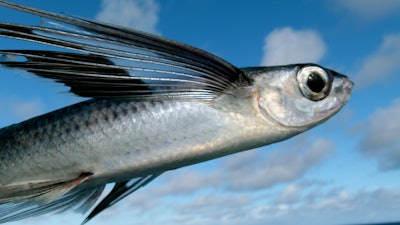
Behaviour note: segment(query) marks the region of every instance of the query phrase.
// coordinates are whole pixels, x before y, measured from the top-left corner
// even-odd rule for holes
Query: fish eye
[[[313,101],[317,101],[323,99],[329,94],[331,85],[331,78],[327,72],[323,69],[319,67],[315,66],[308,66],[302,68],[297,75],[297,79],[301,93],[307,98]]]

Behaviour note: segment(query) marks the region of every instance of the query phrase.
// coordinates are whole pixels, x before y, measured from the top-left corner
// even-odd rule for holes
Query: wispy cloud
[[[8,123],[13,122],[18,122],[25,119],[42,114],[44,111],[44,106],[42,102],[38,99],[25,99],[23,100],[19,98],[13,97],[6,98],[2,97],[4,98],[0,98],[0,115],[5,118],[0,118],[0,122],[4,120],[8,122]]]
[[[231,202],[216,204],[213,210],[209,210],[207,214],[187,205],[191,212],[197,214],[199,218],[210,218],[214,224],[309,224],[330,224],[326,221],[334,221],[339,224],[361,223],[373,220],[378,221],[387,220],[391,212],[395,212],[395,208],[400,209],[400,207],[394,207],[400,199],[400,193],[398,190],[386,189],[378,189],[358,191],[354,193],[338,188],[328,188],[324,190],[314,187],[302,189],[298,187],[293,188],[295,193],[290,201],[282,202],[273,201],[273,197],[268,200],[264,201],[260,204],[252,198],[247,195],[234,198]],[[307,200],[309,191],[317,191],[315,202]],[[230,210],[218,209],[230,204]],[[283,192],[292,189],[292,185]],[[214,194],[213,198],[220,198]],[[391,208],[388,211],[382,210]],[[210,195],[208,198],[213,199]],[[390,218],[393,220],[397,218]]]
[[[295,30],[289,27],[276,29],[266,36],[263,51],[262,65],[276,65],[294,63],[302,63],[317,62],[322,59],[326,51],[326,45],[318,32],[312,29],[300,30]]]
[[[372,0],[341,0],[339,1],[334,1],[336,5],[338,2],[340,6],[349,11],[356,14],[358,16],[365,19],[375,19],[390,15],[396,13],[400,10],[400,1],[396,0],[385,0],[384,2],[380,1]]]
[[[400,98],[397,98],[390,106],[386,108],[377,109],[370,118],[366,126],[366,132],[360,142],[359,147],[363,154],[377,160],[379,164],[379,168],[383,170],[400,169],[400,141],[399,137],[400,131]]]
[[[300,196],[301,192],[301,188],[299,186],[295,185],[288,185],[278,197],[276,200],[276,203],[279,204],[289,204],[294,203],[299,201]]]
[[[220,178],[226,182],[225,187],[230,190],[255,190],[268,188],[275,185],[299,179],[310,169],[322,162],[329,153],[333,150],[334,144],[332,141],[325,139],[317,139],[313,142],[309,141],[305,135],[295,138],[291,145],[285,144],[280,148],[262,157],[255,152],[248,152],[241,154],[230,160],[225,160],[220,171],[224,171]],[[290,167],[286,164],[290,161]]]
[[[101,11],[97,14],[96,19],[102,21],[140,30],[156,34],[160,33],[157,29],[157,24],[159,19],[158,15],[160,8],[159,4],[153,0],[102,0]]]
[[[255,225],[296,224],[303,225],[326,224],[332,221],[338,224],[348,224],[363,223],[373,221],[387,221],[398,219],[393,217],[400,208],[400,190],[385,188],[379,188],[350,192],[342,188],[334,187],[322,184],[303,185],[299,183],[295,185],[291,184],[281,192],[268,194],[250,191],[246,192],[229,192],[211,191],[188,195],[178,198],[174,196],[156,196],[153,191],[159,187],[153,187],[131,196],[126,201],[136,202],[126,210],[127,206],[123,204],[111,207],[102,215],[95,219],[98,225],[111,223],[107,218],[122,217],[134,218],[135,222],[141,224],[186,224],[191,225],[210,224],[231,225],[250,224]],[[140,210],[142,203],[147,204],[147,199],[155,203],[152,207],[145,211]],[[143,195],[148,196],[143,199]]]
[[[400,33],[393,34],[387,35],[383,38],[383,41],[377,50],[372,54],[365,59],[361,67],[356,74],[356,80],[357,86],[361,87],[365,87],[372,84],[390,79],[390,77],[400,72]]]
[[[26,119],[40,114],[43,113],[44,109],[43,104],[38,100],[29,100],[25,101],[15,102],[10,105],[10,109],[11,113],[15,115],[17,117],[22,119]]]

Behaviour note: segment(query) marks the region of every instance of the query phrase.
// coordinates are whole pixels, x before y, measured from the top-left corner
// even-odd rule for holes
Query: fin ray
[[[143,187],[149,183],[162,174],[163,173],[159,173],[151,175],[144,177],[138,178],[131,180],[126,181],[117,183],[115,185],[109,194],[96,205],[96,206],[90,213],[82,223],[83,224],[84,224],[104,210],[109,207],[113,205],[119,201],[132,193],[136,191],[140,188]]]
[[[86,212],[96,201],[102,192],[103,192],[104,186],[96,187],[83,190],[72,190],[76,187],[91,177],[92,173],[83,173],[78,178],[68,181],[42,182],[9,186],[4,187],[0,187],[0,223],[2,223],[19,220],[32,216],[36,216],[52,212],[60,212],[75,207],[77,212]]]

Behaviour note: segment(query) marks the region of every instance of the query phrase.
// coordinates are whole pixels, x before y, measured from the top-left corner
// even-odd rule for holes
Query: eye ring
[[[315,66],[308,66],[300,69],[297,75],[297,79],[301,93],[307,98],[313,101],[318,101],[324,99],[329,93],[331,88],[332,80],[331,76],[323,69],[319,67]]]

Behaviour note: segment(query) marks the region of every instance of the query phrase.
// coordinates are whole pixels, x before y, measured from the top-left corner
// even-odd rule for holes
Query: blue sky
[[[100,1],[88,0],[76,2],[66,1],[21,1],[15,2],[56,12],[63,12],[140,29],[204,49],[221,57],[240,67],[307,62],[314,62],[348,75],[355,83],[354,95],[343,110],[325,124],[287,141],[208,162],[169,172],[92,220],[89,224],[189,224],[247,224],[251,225],[288,224],[346,224],[400,221],[400,92],[399,88],[400,78],[400,0],[346,0],[255,1],[169,0],[106,0]],[[58,84],[29,75],[0,68],[0,127],[8,125],[83,100],[66,92],[66,88]],[[9,224],[78,224],[85,216],[68,212],[63,214],[47,215]],[[0,7],[0,20],[38,24],[41,20]],[[31,48],[32,44],[13,41],[0,38],[0,48]]]

